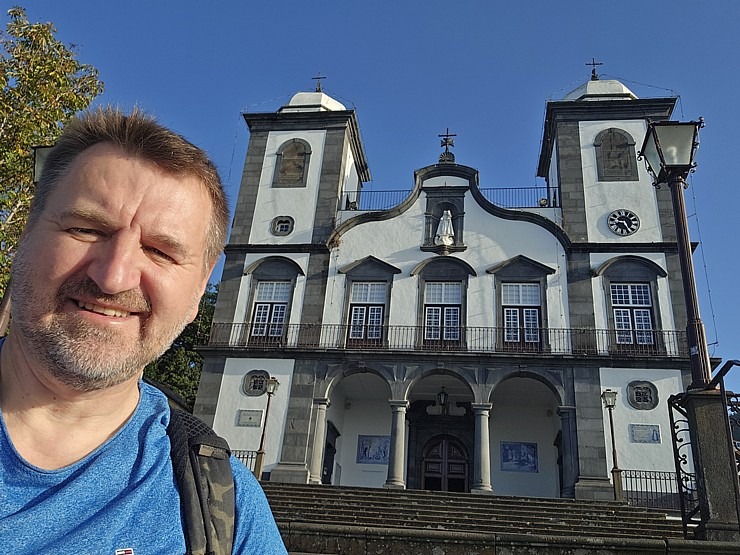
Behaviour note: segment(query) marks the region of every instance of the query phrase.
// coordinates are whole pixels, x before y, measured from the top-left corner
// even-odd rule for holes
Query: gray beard
[[[117,302],[148,314],[150,309],[148,303],[139,291],[128,291],[115,295],[105,295],[90,278],[71,280],[61,286],[55,297],[56,312],[43,323],[33,316],[34,312],[47,310],[51,307],[35,307],[40,298],[34,290],[30,277],[33,269],[25,258],[22,247],[17,252],[12,268],[11,291],[12,313],[12,332],[20,334],[33,357],[49,375],[75,391],[88,392],[101,390],[124,382],[140,374],[146,365],[163,354],[188,323],[187,319],[157,333],[149,329],[147,319],[142,324],[138,340],[133,347],[115,349],[115,345],[120,344],[121,338],[117,332],[92,325],[75,317],[62,313],[61,308],[71,292],[82,292],[93,298]],[[191,308],[197,304],[198,299],[193,299]]]

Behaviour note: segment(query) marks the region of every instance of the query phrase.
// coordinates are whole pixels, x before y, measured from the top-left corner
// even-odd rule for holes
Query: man
[[[0,350],[0,549],[1,553],[158,554],[185,553],[186,546],[166,427],[171,416],[165,396],[140,381],[144,366],[164,352],[188,322],[195,318],[200,298],[226,239],[229,210],[217,171],[203,151],[137,111],[128,116],[110,108],[88,113],[70,123],[49,155],[12,268],[12,329]],[[285,549],[261,488],[245,466],[231,458],[236,498],[233,554],[284,554]]]

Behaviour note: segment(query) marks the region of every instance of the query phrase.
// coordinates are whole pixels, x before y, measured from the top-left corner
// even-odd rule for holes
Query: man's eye
[[[170,256],[162,251],[154,247],[147,247],[146,250],[153,256],[159,259],[169,262],[175,262],[174,258]]]
[[[101,235],[101,232],[95,229],[78,227],[68,228],[69,232],[76,235]]]

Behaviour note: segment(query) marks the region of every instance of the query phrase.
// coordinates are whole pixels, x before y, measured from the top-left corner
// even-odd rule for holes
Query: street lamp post
[[[679,403],[686,410],[697,486],[700,522],[694,534],[699,539],[740,542],[740,507],[735,493],[738,477],[734,465],[727,465],[730,447],[730,432],[726,422],[727,414],[726,402],[716,388],[711,387],[711,367],[704,327],[700,318],[683,192],[687,187],[686,178],[696,165],[694,158],[699,143],[698,134],[704,123],[700,117],[699,121],[683,122],[650,122],[640,155],[644,160],[657,188],[663,183],[667,183],[670,189],[676,229],[676,236],[686,308],[689,351],[692,382],[687,391],[679,397]]]
[[[276,392],[279,386],[279,381],[271,376],[266,380],[265,391],[267,395],[267,401],[259,448],[256,453],[254,475],[259,479],[261,479],[265,453],[264,448],[271,398]]]
[[[612,454],[612,460],[613,466],[611,471],[612,475],[615,501],[624,501],[624,492],[622,482],[621,468],[620,470],[618,464],[613,415],[613,411],[616,405],[617,392],[607,388],[601,395],[605,408],[608,410],[611,434]]]
[[[705,125],[700,117],[699,121],[683,122],[668,121],[650,122],[640,154],[645,160],[648,171],[652,175],[656,188],[666,182],[670,188],[676,230],[678,251],[687,315],[687,335],[691,365],[692,383],[690,389],[703,389],[711,380],[711,368],[704,326],[700,317],[697,291],[696,287],[683,190],[688,187],[686,178],[696,165],[694,158],[699,143],[698,136],[699,129]]]

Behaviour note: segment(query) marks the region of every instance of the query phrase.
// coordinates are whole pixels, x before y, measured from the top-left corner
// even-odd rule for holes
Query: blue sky
[[[297,2],[130,0],[123,2],[37,0],[23,4],[31,21],[53,21],[61,41],[77,44],[80,59],[98,68],[107,90],[97,101],[129,108],[137,104],[208,151],[218,165],[233,200],[236,196],[249,135],[240,112],[274,111],[299,90],[312,90],[316,73],[326,76],[324,91],[356,110],[373,179],[370,190],[411,189],[415,169],[435,162],[440,150],[437,136],[449,127],[456,135],[456,162],[478,168],[482,187],[526,187],[544,184],[535,177],[546,100],[556,100],[589,78],[591,57],[605,64],[597,68],[602,78],[618,78],[641,97],[680,96],[675,119],[706,118],[697,168],[686,197],[693,241],[702,241],[694,257],[702,312],[713,356],[740,360],[738,301],[740,187],[730,173],[740,146],[736,126],[740,121],[740,77],[736,67],[740,51],[740,1],[722,0],[701,3],[687,0],[656,0],[609,2],[594,0],[490,2],[455,1]],[[740,371],[737,367],[727,384],[740,391]]]

